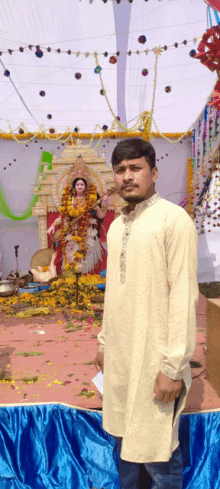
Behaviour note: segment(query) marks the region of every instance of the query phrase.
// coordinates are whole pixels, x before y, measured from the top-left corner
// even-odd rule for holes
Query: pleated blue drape
[[[0,412],[0,489],[118,489],[118,462],[114,438],[102,429],[102,413],[82,410],[61,405],[45,405],[1,407]],[[183,459],[184,469],[183,489],[220,489],[220,412],[199,414],[182,415],[179,428],[180,444]]]

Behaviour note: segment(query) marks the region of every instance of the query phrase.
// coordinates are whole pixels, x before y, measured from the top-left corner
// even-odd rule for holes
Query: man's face
[[[124,160],[118,165],[114,167],[114,178],[116,187],[118,192],[121,197],[129,203],[132,208],[138,203],[151,197],[155,193],[154,186],[158,176],[158,168],[154,167],[152,172],[149,165],[145,159],[145,157],[143,157],[133,160]],[[130,189],[125,189],[129,184],[133,187]]]

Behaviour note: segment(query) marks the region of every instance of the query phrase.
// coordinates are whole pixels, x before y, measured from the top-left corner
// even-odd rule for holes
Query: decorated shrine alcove
[[[88,145],[83,145],[80,139],[74,144],[69,143],[59,157],[53,156],[52,165],[45,169],[39,178],[39,183],[40,187],[35,187],[35,195],[39,196],[38,201],[32,210],[32,214],[38,217],[39,243],[39,249],[48,248],[47,226],[48,218],[48,213],[56,213],[61,203],[62,192],[67,182],[69,173],[74,170],[74,163],[80,155],[81,155],[90,174],[90,179],[96,186],[98,194],[101,196],[106,193],[110,187],[114,186],[114,180],[112,168],[106,168],[106,161],[104,157],[99,157],[96,151]],[[113,219],[120,214],[120,209],[124,202],[116,191],[109,197],[108,208],[108,212],[113,210]]]

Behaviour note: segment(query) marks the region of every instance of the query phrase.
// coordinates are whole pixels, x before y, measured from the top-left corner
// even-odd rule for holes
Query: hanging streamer
[[[0,181],[0,212],[3,216],[11,219],[20,221],[25,220],[31,217],[32,215],[32,209],[36,204],[38,201],[39,197],[35,195],[33,195],[29,203],[27,208],[23,214],[23,215],[19,217],[14,215],[10,209],[7,203],[3,190],[3,188]],[[49,163],[48,169],[52,169],[52,161],[53,155],[44,151],[43,151],[40,163],[39,164],[37,175],[42,174],[44,170],[45,164],[43,163]],[[38,190],[41,190],[41,187],[39,185]]]

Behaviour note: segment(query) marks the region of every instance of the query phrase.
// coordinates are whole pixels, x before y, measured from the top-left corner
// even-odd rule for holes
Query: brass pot
[[[0,281],[0,297],[7,297],[11,296],[15,294],[16,290],[15,286],[12,281],[11,281],[5,280],[7,281]]]

